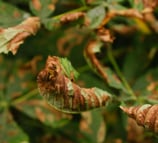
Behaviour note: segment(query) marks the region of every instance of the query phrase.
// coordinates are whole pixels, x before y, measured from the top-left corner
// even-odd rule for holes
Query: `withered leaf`
[[[27,19],[20,24],[16,26],[7,28],[5,29],[1,29],[0,32],[0,53],[3,53],[8,54],[6,53],[11,52],[15,55],[19,47],[24,41],[28,36],[33,35],[37,32],[40,27],[40,21],[38,17],[31,17]]]

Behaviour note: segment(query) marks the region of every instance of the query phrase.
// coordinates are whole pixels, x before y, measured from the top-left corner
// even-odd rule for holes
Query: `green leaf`
[[[125,0],[107,0],[108,3],[118,3],[123,1]]]
[[[131,80],[136,78],[140,76],[144,70],[147,64],[148,57],[147,53],[148,54],[147,50],[144,46],[143,47],[141,43],[137,43],[137,45],[127,54],[126,55],[124,62],[123,72],[125,76],[127,79],[127,80],[131,81]]]
[[[1,1],[0,2],[0,27],[7,27],[16,25],[22,21],[26,18],[30,16],[30,14],[19,9],[15,7],[14,6]]]
[[[137,1],[132,4],[134,4],[133,7],[134,8],[138,10],[138,11],[142,11],[144,7],[143,1],[141,0],[137,0]]]
[[[99,6],[95,7],[87,12],[87,17],[89,18],[90,22],[90,28],[94,29],[95,28],[96,28],[100,25],[104,18],[106,13],[105,12],[105,8],[102,6]]]
[[[111,4],[108,6],[110,10],[119,10],[117,11],[122,10],[128,9],[127,8],[121,5],[116,3],[117,4]]]
[[[44,135],[47,134],[48,134],[49,129],[50,131],[53,130],[49,127],[45,125],[40,121],[36,119],[32,118],[23,112],[14,107],[12,107],[11,106],[10,111],[14,119],[21,129],[29,136],[30,143],[31,142],[37,143],[41,141],[42,137],[46,136]]]
[[[49,108],[49,105],[45,102],[42,101],[42,97],[37,94],[39,93],[36,93],[33,97],[25,101],[20,104],[16,105],[17,109],[19,109],[28,116],[33,119],[35,119],[41,122],[43,125],[48,126],[54,128],[59,128],[70,122],[70,119],[66,118],[67,117],[63,118],[60,117],[62,115],[59,113],[56,112],[58,111]],[[55,118],[57,118],[58,116],[58,119]]]
[[[79,74],[73,67],[70,62],[70,60],[69,62],[67,58],[60,58],[60,64],[61,62],[62,69],[64,72],[64,73],[68,78],[73,79],[73,78],[76,79],[78,78]]]
[[[151,70],[150,70],[143,75],[138,78],[133,87],[134,91],[140,95],[137,96],[150,96],[157,99],[158,87],[158,82],[157,84],[158,78],[158,68],[156,68]]]
[[[105,71],[108,76],[108,82],[109,86],[117,89],[120,89],[126,93],[128,93],[127,89],[126,89],[122,83],[123,82],[117,81],[119,80],[115,78],[115,74],[111,69],[107,67],[108,68],[104,68]]]
[[[5,76],[2,77],[4,78],[0,78],[0,84],[2,88],[1,90],[2,92],[2,96],[5,101],[8,102],[12,101],[15,97],[16,98],[23,96],[26,93],[32,89],[33,89],[37,86],[36,85],[34,81],[35,76],[31,70],[24,70],[24,65],[23,65],[24,60],[18,59],[10,60],[12,59],[3,58],[5,57],[1,55],[0,58],[1,59],[0,66],[0,74]]]
[[[54,3],[52,0],[37,0],[36,2],[32,1],[30,3],[30,8],[33,13],[34,14],[39,17],[43,20],[46,18],[48,18],[54,11],[55,10]]]
[[[2,112],[0,112],[0,120],[1,118],[0,123],[0,141],[3,143],[23,143],[21,142],[29,143],[29,138],[27,134],[18,126],[17,125],[9,111],[7,109]]]
[[[82,113],[82,118],[80,122],[81,122],[80,125],[80,129],[84,136],[86,136],[90,143],[100,143],[104,141],[105,140],[106,132],[106,125],[103,118],[101,110],[92,110],[94,111]],[[84,125],[86,125],[86,129],[85,127]]]
[[[60,19],[52,18],[47,18],[49,19],[45,19],[43,22],[43,23],[46,29],[47,28],[49,30],[55,30],[59,28],[60,26]]]

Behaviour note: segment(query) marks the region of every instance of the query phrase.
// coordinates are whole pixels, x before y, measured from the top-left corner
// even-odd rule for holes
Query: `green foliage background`
[[[49,107],[38,92],[36,78],[39,72],[44,66],[48,55],[65,56],[70,60],[72,64],[80,74],[77,83],[84,87],[91,87],[95,86],[114,93],[118,99],[122,100],[127,98],[129,104],[136,105],[146,103],[157,103],[158,89],[158,46],[157,39],[158,35],[156,30],[150,29],[150,25],[146,24],[146,28],[140,23],[131,18],[117,16],[105,26],[113,32],[115,39],[112,45],[112,52],[121,71],[124,77],[127,81],[138,98],[136,102],[129,100],[127,96],[118,90],[109,88],[105,82],[94,73],[87,64],[83,54],[83,50],[87,44],[95,35],[94,29],[101,23],[106,14],[105,5],[112,9],[118,10],[123,9],[134,8],[141,11],[142,1],[136,4],[131,0],[126,1],[124,0],[98,0],[86,8],[86,2],[82,0],[75,1],[71,0],[58,0],[55,5],[55,10],[48,9],[48,5],[53,2],[50,0],[39,0],[42,4],[42,8],[39,12],[34,8],[30,0],[0,0],[0,27],[5,28],[17,25],[29,16],[37,16],[41,18],[42,23],[42,27],[35,36],[27,38],[24,43],[20,48],[15,56],[10,53],[7,55],[1,54],[0,57],[0,143],[48,143],[52,142],[57,143],[61,142],[70,143],[99,143],[103,142],[108,143],[117,143],[132,142],[129,138],[130,131],[127,130],[127,117],[123,114],[119,108],[120,102],[116,101],[110,103],[106,109],[104,107],[96,110],[74,115],[66,114]],[[78,20],[64,25],[56,26],[61,14],[75,9],[80,10],[85,9],[87,14],[91,20],[91,25],[87,27],[82,27],[83,21]],[[149,131],[142,131],[141,138],[138,142],[145,142],[149,143],[158,141],[157,136]],[[105,49],[98,56],[106,65],[115,71]],[[137,30],[131,33],[122,34],[116,30],[119,26],[136,27]],[[61,46],[64,50],[68,50],[68,55],[60,51]],[[154,14],[156,18],[158,15],[158,9],[154,9]],[[157,85],[150,89],[148,88],[152,83]]]

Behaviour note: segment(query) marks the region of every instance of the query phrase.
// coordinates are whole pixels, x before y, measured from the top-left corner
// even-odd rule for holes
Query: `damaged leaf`
[[[4,29],[1,29],[0,32],[0,53],[4,53],[6,54],[11,51],[13,55],[14,54],[15,55],[19,47],[24,41],[28,36],[33,35],[37,32],[40,27],[40,23],[39,18],[35,17],[31,17],[27,19],[20,24],[16,26]]]
[[[155,105],[145,104],[141,106],[139,106],[125,107],[121,107],[122,110],[130,117],[136,120],[137,124],[151,130],[156,133],[158,133],[158,115],[157,117],[158,109],[158,105]]]
[[[1,117],[0,124],[0,130],[1,134],[0,135],[0,139],[2,143],[13,143],[22,142],[29,143],[29,138],[27,134],[19,127],[18,127],[16,122],[14,120],[12,116],[9,112],[9,110],[5,110],[4,112],[0,112],[0,119]]]
[[[97,41],[90,41],[86,47],[84,51],[85,58],[90,67],[98,74],[99,74],[110,87],[114,87],[114,88],[123,90],[125,93],[129,93],[128,92],[124,86],[116,75],[109,67],[103,66],[97,58],[95,54],[98,52],[100,52],[100,49],[102,45],[101,42]]]
[[[17,8],[17,7],[14,6],[10,4],[0,1],[0,27],[4,27],[4,28],[17,25],[18,24],[24,20],[25,19],[29,17],[30,15],[29,13]]]
[[[48,17],[54,12],[55,8],[55,2],[52,0],[31,0],[30,4],[30,8],[33,13],[37,16],[41,18],[43,21],[43,19]]]
[[[45,68],[40,72],[37,78],[38,87],[41,95],[44,96],[48,103],[58,110],[69,113],[80,113],[80,112],[105,106],[112,97],[112,95],[106,91],[104,91],[100,89],[95,87],[93,88],[82,88],[76,84],[71,81],[71,79],[67,78],[63,72],[63,70],[60,61],[58,57],[48,57]]]

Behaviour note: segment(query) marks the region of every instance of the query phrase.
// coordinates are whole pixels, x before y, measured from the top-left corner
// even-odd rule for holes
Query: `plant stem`
[[[38,94],[38,89],[37,88],[32,90],[31,91],[24,95],[16,99],[12,102],[12,105],[15,105],[24,101],[25,101],[35,95]]]
[[[67,14],[70,14],[76,12],[84,11],[90,8],[86,6],[85,6],[78,8],[64,13],[63,13],[56,16],[52,17],[52,19],[59,19],[63,16]]]
[[[122,81],[125,87],[126,88],[133,99],[136,99],[136,96],[130,86],[125,78],[122,73],[117,64],[115,59],[114,58],[113,54],[112,53],[112,49],[110,45],[108,47],[108,55],[109,59],[111,62],[117,74]]]

